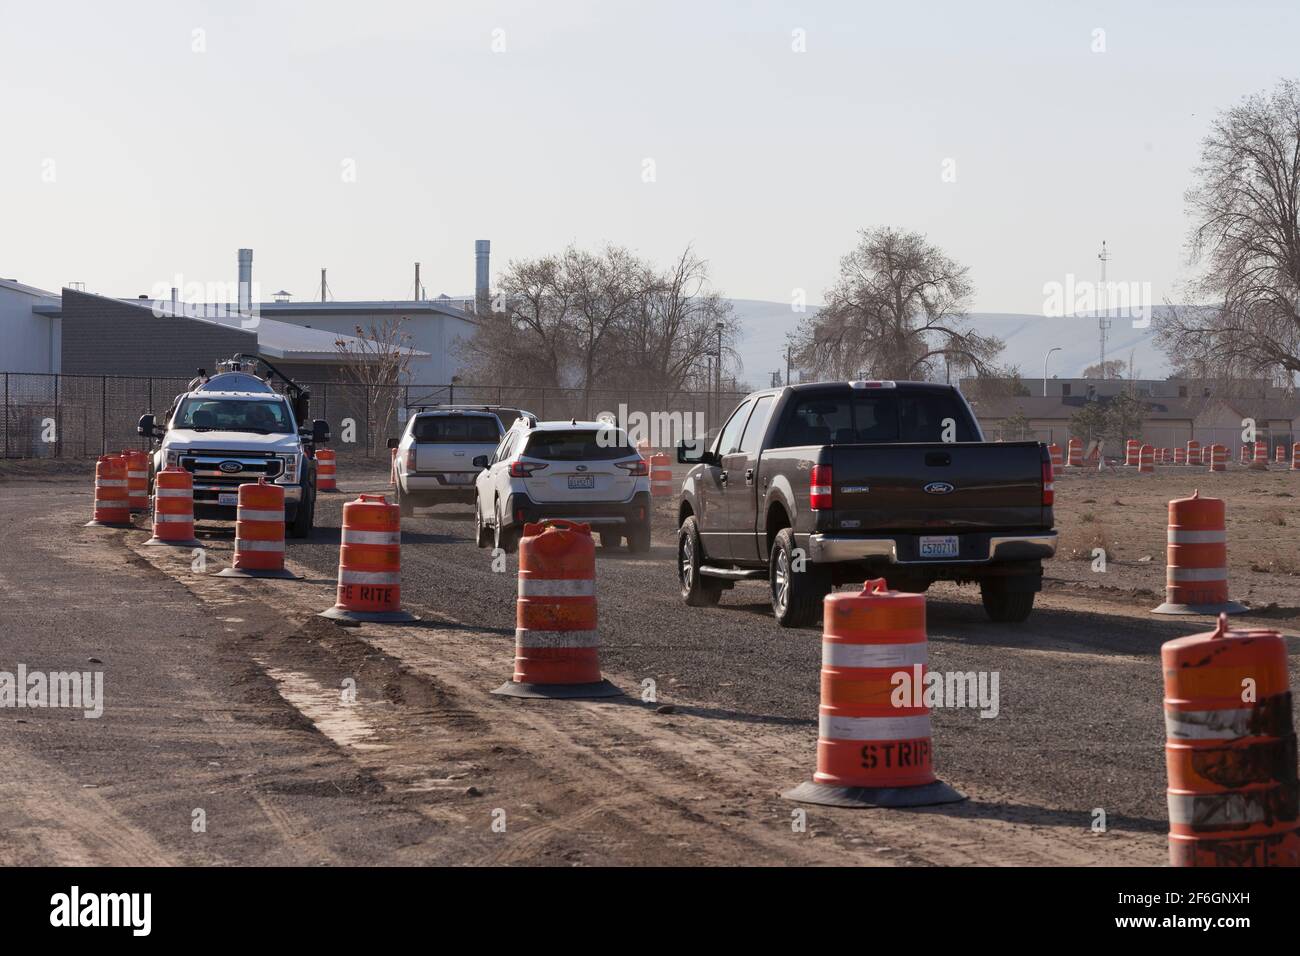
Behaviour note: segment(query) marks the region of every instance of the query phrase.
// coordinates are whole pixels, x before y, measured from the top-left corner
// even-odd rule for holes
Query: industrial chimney
[[[475,242],[476,273],[475,286],[475,313],[485,315],[490,311],[489,274],[489,264],[490,240],[483,239]]]
[[[252,284],[252,268],[253,250],[249,248],[240,248],[238,252],[238,308],[240,314],[249,314],[251,310]]]

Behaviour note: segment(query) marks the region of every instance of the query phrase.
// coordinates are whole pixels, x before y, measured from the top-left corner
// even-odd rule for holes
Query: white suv
[[[472,463],[497,447],[505,431],[497,413],[492,410],[444,407],[420,411],[410,417],[401,439],[389,441],[397,450],[394,467],[397,498],[401,515],[410,516],[415,508],[453,502],[474,502],[476,477],[480,469]]]
[[[650,547],[651,504],[647,461],[629,444],[625,431],[603,422],[539,422],[527,415],[515,422],[493,454],[474,459],[473,464],[482,468],[476,481],[475,529],[478,547],[495,546],[513,552],[525,524],[548,518],[565,518],[590,524],[605,548],[617,547],[625,537],[632,552],[647,552]]]

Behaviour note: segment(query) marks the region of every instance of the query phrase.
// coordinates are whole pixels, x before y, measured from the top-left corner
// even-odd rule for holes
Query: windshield
[[[288,407],[283,400],[186,398],[182,403],[173,421],[173,427],[200,430],[248,431],[264,434],[291,434],[294,430]]]
[[[602,430],[549,431],[532,433],[522,454],[526,457],[551,461],[613,460],[635,454],[634,449],[627,444],[626,432],[611,428]]]

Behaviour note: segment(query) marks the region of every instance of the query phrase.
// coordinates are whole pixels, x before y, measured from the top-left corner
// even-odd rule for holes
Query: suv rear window
[[[522,454],[527,457],[552,461],[611,460],[626,457],[636,453],[628,443],[625,432],[618,430],[599,431],[589,430],[535,432],[530,435]]]
[[[421,443],[468,443],[497,444],[500,437],[498,421],[494,416],[478,415],[472,416],[456,415],[418,416],[413,427],[415,441]]]
[[[952,419],[956,424],[955,441],[970,442],[978,440],[965,407],[952,393],[936,392],[905,394],[877,392],[869,395],[847,393],[814,395],[798,398],[788,412],[772,447],[897,442],[938,442],[943,440],[944,419]]]

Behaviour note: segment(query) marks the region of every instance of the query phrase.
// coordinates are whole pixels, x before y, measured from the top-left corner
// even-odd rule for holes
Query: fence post
[[[366,431],[365,442],[365,453],[367,458],[371,457],[371,418],[374,417],[374,401],[372,398],[372,390],[373,386],[366,384],[365,409],[366,409],[365,422]]]
[[[9,400],[9,373],[5,371],[4,376],[4,446],[5,448],[4,457],[9,458],[9,419],[10,415]]]
[[[107,379],[106,375],[101,375],[101,455],[107,455],[107,387],[106,383]]]
[[[56,433],[55,450],[55,457],[61,457],[62,443],[62,424],[60,410],[60,389],[61,375],[55,374],[54,417]]]

